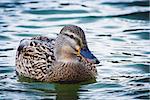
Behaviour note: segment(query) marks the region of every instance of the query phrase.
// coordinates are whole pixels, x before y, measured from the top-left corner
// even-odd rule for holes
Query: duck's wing
[[[43,80],[46,75],[47,75],[48,71],[52,65],[55,60],[53,49],[55,41],[54,39],[50,39],[46,37],[39,36],[31,39],[25,39],[21,40],[20,44],[17,50],[16,57],[16,72],[20,75],[27,77],[32,78],[39,80]]]

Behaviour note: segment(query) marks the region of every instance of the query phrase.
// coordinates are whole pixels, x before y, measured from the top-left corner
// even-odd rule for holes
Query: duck
[[[87,43],[84,31],[78,26],[74,25],[67,25],[62,28],[60,32],[57,36],[56,39],[52,39],[44,36],[36,36],[29,39],[22,39],[17,49],[16,56],[16,72],[18,76],[21,76],[40,81],[47,82],[78,82],[87,81],[92,79],[96,79],[97,73],[96,65],[100,63],[99,61],[92,53],[89,49]]]

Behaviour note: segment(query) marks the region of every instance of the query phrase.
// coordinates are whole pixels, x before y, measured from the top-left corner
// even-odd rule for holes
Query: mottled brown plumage
[[[97,72],[96,68],[94,63],[98,63],[98,61],[91,53],[88,48],[83,30],[79,27],[74,25],[68,25],[70,26],[65,26],[61,31],[57,38],[54,40],[55,39],[50,39],[46,37],[40,36],[34,37],[30,39],[25,39],[21,40],[20,44],[17,51],[16,58],[16,71],[19,75],[27,77],[41,81],[52,82],[76,82],[88,80],[93,79],[95,79]],[[86,52],[90,54],[90,56],[86,53]]]

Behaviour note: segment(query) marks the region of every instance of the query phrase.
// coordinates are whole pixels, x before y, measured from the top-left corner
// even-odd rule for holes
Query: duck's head
[[[60,32],[60,33],[57,38],[56,41],[55,45],[54,54],[56,58],[57,61],[66,62],[73,62],[77,61],[77,57],[79,57],[79,56],[83,58],[89,62],[92,63],[97,64],[99,63],[98,59],[94,56],[88,48],[84,32],[80,27],[73,25],[69,25],[64,27],[63,28]]]

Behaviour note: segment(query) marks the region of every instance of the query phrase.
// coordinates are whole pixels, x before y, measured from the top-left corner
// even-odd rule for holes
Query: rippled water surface
[[[149,4],[148,0],[74,0],[74,2],[70,0],[66,1],[62,0],[0,0],[0,99],[12,99],[16,100],[21,99],[33,100],[38,99],[47,99],[70,100],[82,99],[101,100],[116,100],[149,99],[150,91],[150,77],[150,40],[149,16],[150,12]],[[101,63],[97,67],[98,73],[97,82],[93,83],[67,84],[55,84],[51,83],[31,82],[18,81],[15,72],[15,57],[16,49],[18,45],[20,40],[24,38],[30,38],[34,36],[41,35],[46,36],[50,38],[55,38],[59,32],[62,27],[67,24],[74,24],[80,26],[85,31],[88,43],[90,49],[97,57]]]

